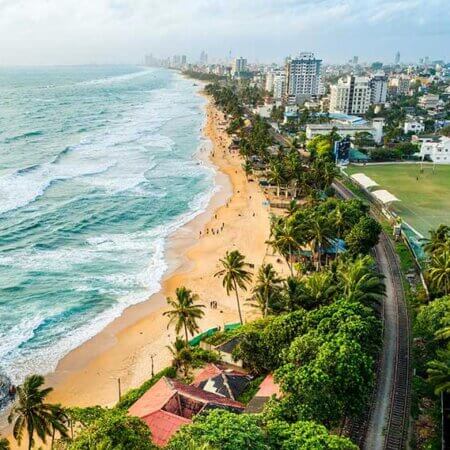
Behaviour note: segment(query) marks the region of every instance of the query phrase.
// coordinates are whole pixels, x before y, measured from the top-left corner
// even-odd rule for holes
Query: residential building
[[[411,79],[409,76],[404,75],[400,75],[395,77],[394,77],[389,80],[389,88],[392,94],[397,95],[406,95],[409,91]]]
[[[246,59],[242,57],[238,57],[240,58],[235,58],[232,65],[232,72],[234,76],[239,76],[241,73],[246,71],[247,67],[247,59]]]
[[[420,133],[424,131],[425,129],[423,122],[412,119],[409,119],[404,121],[404,133],[406,134],[411,132],[414,133]]]
[[[334,130],[342,137],[350,136],[352,139],[358,133],[367,133],[371,134],[375,142],[379,144],[382,140],[384,119],[375,119],[371,124],[362,124],[358,123],[354,124],[342,124],[334,122],[323,124],[306,124],[306,137],[308,140],[313,138],[318,135],[326,135],[330,133]]]
[[[418,140],[422,142],[419,154],[421,158],[428,158],[432,161],[437,164],[450,164],[450,138],[443,136],[434,136],[430,137],[426,137]]]
[[[374,75],[370,79],[369,83],[371,92],[370,97],[371,104],[383,104],[386,102],[387,92],[387,78],[383,72],[379,72]]]
[[[281,100],[283,97],[285,90],[286,80],[286,76],[285,71],[277,71],[274,76],[273,83],[273,98],[276,100]]]
[[[288,59],[286,65],[285,99],[289,103],[298,103],[316,96],[319,94],[319,88],[321,72],[321,66],[322,60],[315,58],[314,53],[309,53],[305,52],[299,54],[299,56],[293,59]]]
[[[210,409],[226,409],[236,413],[244,411],[244,405],[224,395],[206,391],[195,385],[187,385],[177,380],[163,377],[152,386],[145,394],[130,407],[129,414],[140,418],[150,428],[153,442],[159,446],[164,446],[182,425],[191,423],[193,417],[197,414]],[[216,386],[218,391],[227,393],[228,389],[219,380],[215,380],[220,374],[214,373],[211,390]],[[201,381],[207,383],[208,379]]]
[[[432,109],[436,109],[439,105],[440,104],[439,95],[433,94],[426,94],[419,98],[418,102],[418,106],[422,108],[427,110]]]
[[[340,79],[337,84],[331,86],[330,103],[330,112],[334,112],[348,114],[365,114],[367,111],[371,103],[371,96],[370,79],[367,77],[357,77],[350,75],[344,79]]]

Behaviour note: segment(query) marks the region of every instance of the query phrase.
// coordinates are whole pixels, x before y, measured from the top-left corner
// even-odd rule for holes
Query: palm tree
[[[437,352],[438,359],[432,361],[428,363],[428,368],[427,370],[429,378],[430,383],[434,385],[436,394],[446,393],[450,393],[450,349],[445,349]]]
[[[446,296],[450,291],[450,251],[446,250],[446,251],[435,253],[432,257],[427,271],[430,282],[432,287],[439,292],[443,292]]]
[[[267,243],[272,246],[272,248],[285,258],[285,260],[290,270],[291,276],[293,276],[292,257],[294,250],[299,247],[299,243],[297,239],[297,230],[292,222],[281,217],[277,217],[272,220],[271,229],[271,239]]]
[[[301,306],[299,300],[301,294],[302,286],[301,281],[297,277],[289,276],[283,284],[283,289],[282,289],[284,304],[284,309],[289,312],[299,309]]]
[[[9,439],[3,438],[0,434],[0,450],[10,450],[10,444],[8,440]]]
[[[40,375],[30,375],[25,380],[22,386],[17,387],[18,400],[12,409],[8,417],[8,422],[13,424],[13,435],[20,446],[25,428],[28,434],[28,449],[30,450],[34,444],[34,433],[45,443],[46,437],[51,436],[53,427],[60,433],[65,436],[67,433],[67,428],[56,413],[56,409],[55,405],[44,403],[45,399],[52,390],[52,388],[41,388],[44,384],[44,378]]]
[[[442,322],[443,323],[443,327],[439,330],[436,333],[436,337],[437,339],[448,340],[450,339],[450,312],[448,313],[447,313]]]
[[[167,303],[172,309],[163,313],[164,316],[169,316],[170,320],[168,326],[175,324],[175,332],[178,334],[183,327],[184,330],[186,346],[188,343],[188,331],[192,335],[199,330],[197,320],[202,318],[205,312],[200,308],[204,308],[204,305],[195,303],[198,299],[197,295],[192,293],[192,291],[183,286],[176,289],[176,299],[167,298]]]
[[[190,348],[183,339],[177,336],[175,341],[171,346],[167,346],[172,355],[172,366],[178,371],[182,368],[184,368],[184,374],[186,378],[189,373],[189,369],[192,362],[192,353]]]
[[[445,243],[450,240],[450,227],[446,225],[441,225],[435,230],[430,230],[430,237],[426,243],[423,247],[426,252],[430,255],[432,255],[441,250]]]
[[[65,409],[59,404],[55,404],[57,405],[52,405],[52,417],[51,426],[52,430],[51,439],[51,449],[53,449],[55,437],[58,430],[58,424],[63,424],[65,429],[63,433],[60,432],[61,436],[66,437],[68,436],[67,431],[67,427],[66,425],[69,421],[69,417]]]
[[[302,307],[308,310],[313,309],[326,304],[331,301],[336,290],[336,287],[331,272],[325,271],[323,272],[317,272],[303,278],[302,282],[300,283],[298,295],[298,301]]]
[[[244,171],[247,179],[252,172],[252,166],[249,160],[246,160],[242,165]]]
[[[316,215],[311,218],[309,225],[309,235],[310,239],[311,247],[316,258],[317,270],[320,270],[321,266],[321,256],[322,248],[327,244],[329,244],[332,238],[332,230],[328,221],[328,218],[321,215]]]
[[[226,290],[228,296],[232,290],[235,292],[240,322],[242,325],[243,322],[239,299],[238,288],[246,291],[247,287],[246,286],[251,279],[251,273],[245,269],[250,265],[245,262],[245,257],[237,250],[226,252],[225,258],[219,260],[223,267],[224,268],[213,275],[216,277],[222,277],[222,283]]]
[[[278,161],[272,161],[270,165],[270,167],[269,180],[271,184],[275,184],[277,188],[277,197],[281,196],[280,195],[280,191],[281,185],[284,181],[284,178],[283,169],[281,165]]]
[[[261,310],[263,317],[266,317],[272,304],[280,294],[280,284],[282,280],[277,274],[272,265],[273,264],[263,264],[259,269],[256,284],[253,289],[254,299],[256,303],[251,305]]]
[[[373,262],[369,255],[357,258],[353,261],[341,260],[338,265],[336,273],[339,288],[344,296],[350,300],[357,301],[367,304],[381,301],[385,294],[385,286],[383,280],[383,276],[373,269]]]

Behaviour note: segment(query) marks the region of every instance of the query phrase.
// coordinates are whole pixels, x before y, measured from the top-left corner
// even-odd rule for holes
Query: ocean
[[[168,235],[205,209],[214,190],[214,170],[197,160],[196,153],[206,143],[200,134],[205,118],[204,101],[194,83],[175,72],[163,69],[128,66],[85,66],[79,67],[23,68],[0,68],[0,372],[18,384],[30,373],[45,374],[53,370],[64,355],[99,332],[129,306],[145,300],[160,289],[160,281],[167,268],[165,248]]]

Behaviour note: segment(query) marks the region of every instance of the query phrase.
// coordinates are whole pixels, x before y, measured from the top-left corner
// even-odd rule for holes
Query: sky
[[[450,0],[0,0],[0,65],[28,65],[140,63],[147,52],[160,57],[185,53],[191,62],[197,61],[202,50],[208,52],[210,60],[234,56],[243,56],[254,62],[281,62],[288,54],[293,56],[302,51],[312,51],[326,63],[344,62],[357,55],[360,61],[375,61],[392,62],[398,49],[404,62],[413,62],[424,56],[450,61]]]

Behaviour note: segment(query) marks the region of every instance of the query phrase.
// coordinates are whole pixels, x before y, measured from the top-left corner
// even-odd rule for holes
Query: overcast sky
[[[402,61],[416,61],[419,57],[428,56],[432,59],[450,60],[450,0],[0,0],[0,64],[8,65],[25,64],[67,64],[141,62],[145,53],[161,56],[176,54],[187,54],[189,60],[198,60],[201,49],[206,50],[211,57],[223,58],[231,51],[233,56],[245,56],[252,61],[281,61],[285,56],[303,51],[313,51],[326,62],[343,62],[358,54],[360,61],[392,61],[397,50],[401,52]]]

